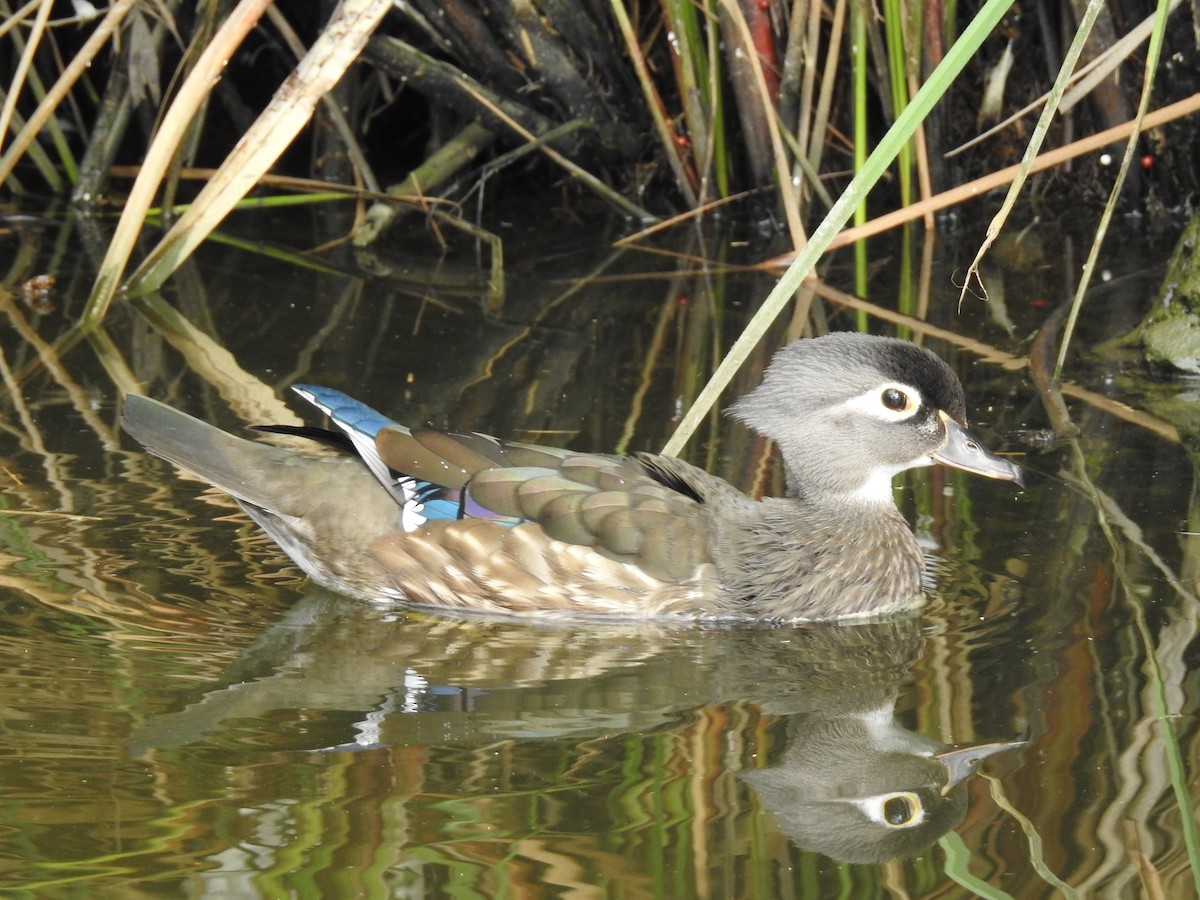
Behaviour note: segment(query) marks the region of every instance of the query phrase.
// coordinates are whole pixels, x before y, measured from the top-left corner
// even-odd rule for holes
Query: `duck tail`
[[[126,395],[121,425],[125,431],[152,453],[189,472],[242,501],[269,508],[275,505],[272,474],[285,460],[294,456],[294,452],[237,437],[163,403],[140,395]]]

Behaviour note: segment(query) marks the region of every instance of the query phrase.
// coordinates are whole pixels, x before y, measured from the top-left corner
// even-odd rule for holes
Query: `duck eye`
[[[880,402],[888,409],[895,412],[904,412],[910,410],[913,406],[911,398],[903,391],[894,387],[889,387],[883,391],[880,397]]]
[[[916,805],[910,795],[902,794],[888,798],[883,804],[883,816],[887,824],[898,827],[911,823],[916,813]]]

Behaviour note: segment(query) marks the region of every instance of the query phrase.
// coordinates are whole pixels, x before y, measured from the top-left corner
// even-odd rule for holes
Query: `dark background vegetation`
[[[538,136],[568,125],[570,129],[549,143],[613,189],[658,216],[741,191],[759,191],[749,201],[762,221],[782,222],[772,185],[778,178],[760,127],[763,113],[738,63],[740,47],[727,9],[718,2],[689,6],[652,2],[626,4],[640,56],[674,136],[669,143],[656,133],[645,91],[608,2],[547,0],[536,4],[509,0],[418,0],[391,11],[335,93],[372,173],[364,181],[391,186],[444,149],[472,121],[487,127],[472,159],[420,188],[423,193],[461,200],[486,177],[489,208],[540,194],[546,203],[583,203],[593,194],[540,151],[507,156],[530,143],[488,108],[493,103]],[[111,178],[111,165],[137,166],[173,89],[228,4],[141,6],[57,115],[74,155],[94,158],[73,187],[77,200],[118,202],[127,180]],[[1011,43],[1014,60],[999,112],[1006,116],[1046,92],[1084,6],[1081,2],[1016,2],[976,59],[945,96],[925,128],[933,190],[942,190],[1018,160],[1033,120],[1028,116],[958,155],[945,156],[996,119],[979,109],[986,78]],[[199,117],[194,139],[180,152],[180,166],[216,167],[296,64],[276,24],[264,18],[255,33],[237,50]],[[875,140],[895,118],[888,66],[897,66],[919,80],[927,75],[977,4],[961,3],[952,21],[946,7],[930,2],[907,8],[908,46],[890,47],[881,4],[848,4],[847,18],[864,15],[867,51],[866,135]],[[1142,136],[1138,169],[1126,193],[1127,202],[1156,211],[1186,208],[1200,185],[1195,116]],[[798,52],[810,6],[781,0],[747,0],[740,5],[780,123],[791,131],[804,124],[787,66],[808,57]],[[818,68],[838,49],[824,144],[813,158],[825,190],[835,196],[853,171],[855,97],[850,27],[843,28],[837,48],[831,42],[836,5],[830,3],[818,16]],[[1132,118],[1141,84],[1144,43],[1087,100],[1057,121],[1050,143],[1055,145]],[[277,172],[365,186],[323,109],[279,164]],[[1185,7],[1171,16],[1153,106],[1160,106],[1200,90],[1198,27]],[[1100,204],[1111,182],[1111,170],[1095,153],[1040,178],[1034,188],[1042,199]],[[90,32],[88,23],[52,27],[35,56],[35,70],[48,85]],[[1111,0],[1099,22],[1087,54],[1094,56],[1155,10],[1147,0]],[[716,94],[698,99],[699,114],[688,114],[688,85],[679,71],[689,22],[701,50],[718,49],[700,75],[716,84]],[[334,4],[289,4],[278,11],[304,44],[310,44],[328,20]],[[24,165],[4,193],[43,195],[47,186]],[[901,201],[894,179],[873,195],[872,210],[892,208]],[[0,44],[0,66],[10,79],[20,49],[11,35]],[[27,90],[16,107],[28,113],[38,94]],[[823,204],[805,190],[806,212],[823,212]],[[485,94],[488,104],[461,89],[464,80]],[[73,7],[60,2],[54,12],[65,19]],[[709,155],[698,141],[715,142]]]

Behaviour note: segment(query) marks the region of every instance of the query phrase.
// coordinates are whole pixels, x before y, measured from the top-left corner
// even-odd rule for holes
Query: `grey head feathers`
[[[931,454],[945,444],[947,437],[943,414],[962,424],[965,417],[965,399],[959,379],[944,361],[925,348],[888,338],[844,332],[793,342],[775,354],[760,386],[732,405],[729,414],[777,443],[786,468],[790,496],[841,501],[849,497],[883,503],[890,495],[891,477],[906,469],[931,463]]]

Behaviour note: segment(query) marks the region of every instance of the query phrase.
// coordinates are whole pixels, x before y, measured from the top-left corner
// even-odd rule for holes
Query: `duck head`
[[[991,478],[1024,483],[1019,466],[986,450],[966,431],[965,398],[961,383],[949,366],[931,351],[905,341],[850,332],[841,332],[792,343],[775,354],[760,386],[735,403],[729,411],[732,416],[777,443],[786,469],[789,494],[815,502],[892,503],[891,482],[897,473],[937,462]]]

